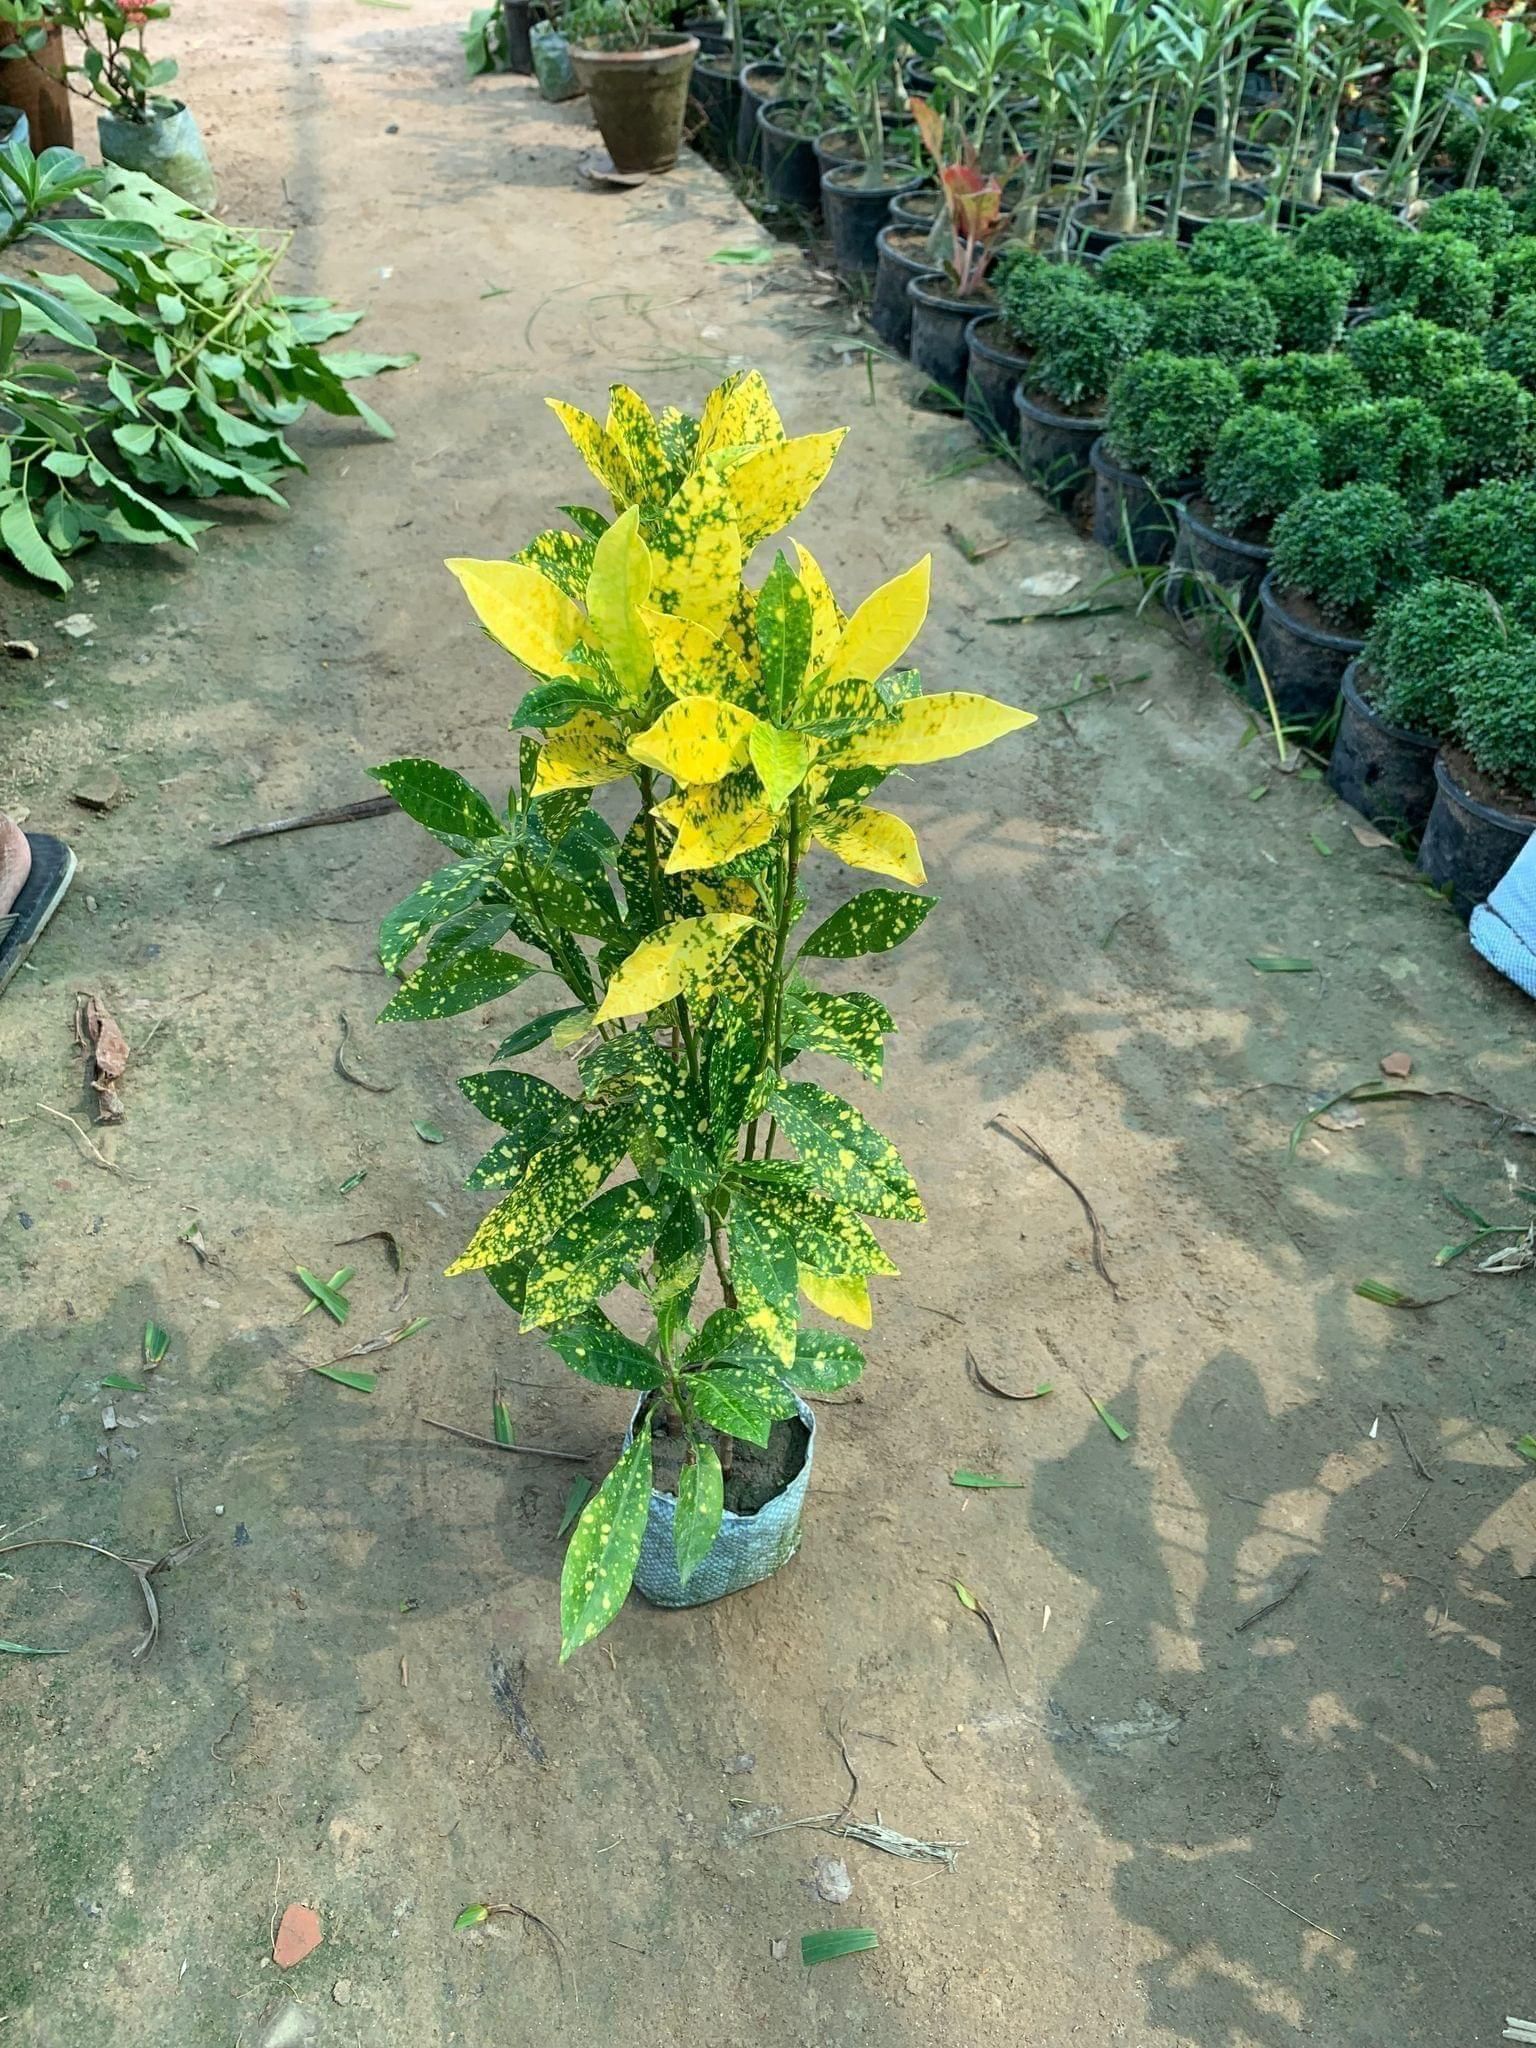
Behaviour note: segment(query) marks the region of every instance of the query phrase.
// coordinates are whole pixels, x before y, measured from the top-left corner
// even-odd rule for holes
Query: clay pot
[[[615,169],[624,173],[661,173],[675,165],[680,148],[691,75],[700,45],[695,37],[659,31],[654,46],[645,49],[612,51],[572,46],[571,55],[577,78],[588,96],[594,119]]]

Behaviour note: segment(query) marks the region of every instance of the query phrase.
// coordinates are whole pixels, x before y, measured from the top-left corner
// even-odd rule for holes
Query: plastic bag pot
[[[22,147],[30,148],[30,126],[27,115],[22,109],[0,103],[0,149],[18,141]]]
[[[821,167],[816,157],[814,139],[797,130],[794,124],[799,110],[777,100],[757,102],[756,117],[759,134],[759,160],[766,192],[778,204],[795,208],[808,215],[819,215],[821,206]]]
[[[1177,508],[1178,530],[1172,557],[1173,566],[1201,573],[1235,594],[1239,610],[1246,613],[1254,607],[1273,553],[1268,545],[1245,542],[1212,526],[1193,511],[1189,500],[1182,500]],[[1216,609],[1214,599],[1193,585],[1186,600],[1189,610]]]
[[[1313,724],[1327,715],[1335,703],[1346,668],[1362,653],[1363,640],[1316,627],[1294,616],[1283,604],[1271,574],[1266,576],[1259,590],[1260,618],[1254,640],[1266,671],[1278,711],[1283,721]],[[1265,696],[1256,675],[1250,674],[1245,682],[1249,701],[1258,709],[1265,709]]]
[[[745,166],[760,167],[758,112],[763,105],[770,104],[776,95],[767,89],[783,79],[786,67],[776,62],[760,61],[745,65],[740,72],[736,143],[737,162]]]
[[[929,379],[931,388],[924,401],[937,409],[962,413],[969,363],[967,330],[977,311],[976,300],[956,297],[946,272],[929,270],[909,280],[906,288],[913,311],[909,350],[911,363]]]
[[[696,120],[690,129],[690,138],[697,143],[707,138],[711,152],[720,161],[728,163],[735,161],[737,130],[741,105],[741,88],[730,58],[706,55],[695,64],[690,83],[691,100],[701,121]]]
[[[788,1562],[799,1548],[804,1503],[812,1468],[816,1424],[812,1410],[797,1400],[798,1415],[808,1434],[803,1465],[788,1485],[754,1514],[740,1515],[726,1508],[718,1537],[683,1586],[678,1576],[675,1551],[675,1496],[654,1489],[634,1579],[635,1589],[654,1605],[667,1608],[699,1607],[765,1580]],[[637,1422],[646,1406],[643,1400],[634,1413]],[[633,1436],[633,1422],[625,1440],[626,1449]]]
[[[1018,426],[1014,394],[1029,359],[1007,344],[1000,316],[993,311],[972,317],[966,328],[967,366],[964,393],[965,412],[981,438],[989,443],[1004,442],[1012,450]]]
[[[531,33],[532,60],[541,95],[547,102],[560,103],[579,96],[582,90],[574,71],[569,40],[550,24],[538,24]]]
[[[700,45],[694,36],[659,32],[654,47],[636,51],[611,51],[572,46],[571,57],[578,83],[587,92],[594,120],[615,169],[624,174],[659,173],[674,167],[680,150],[691,76]]]
[[[1105,431],[1105,421],[1061,414],[1031,396],[1021,381],[1015,391],[1020,467],[1025,478],[1059,511],[1074,515],[1096,477],[1090,460],[1093,448]]]
[[[1513,815],[1476,797],[1462,786],[1442,751],[1434,760],[1435,798],[1421,842],[1417,864],[1420,871],[1438,888],[1449,886],[1451,902],[1463,919],[1496,888],[1536,829],[1531,820]]]
[[[202,211],[212,211],[218,197],[214,176],[197,123],[188,109],[178,103],[171,112],[135,122],[107,112],[98,117],[99,145],[104,162],[147,175],[163,187]]]
[[[1142,476],[1119,466],[1108,452],[1102,436],[1092,442],[1088,457],[1095,479],[1092,538],[1130,566],[1157,566],[1168,560],[1176,539],[1176,511],[1173,497],[1165,501]]]
[[[824,164],[821,181],[822,206],[837,273],[847,279],[864,278],[873,280],[878,264],[877,237],[887,223],[890,198],[923,182],[920,173],[892,174],[875,183],[865,184],[866,167],[858,163]]]
[[[74,139],[71,98],[66,82],[66,61],[61,26],[49,29],[43,48],[30,57],[0,62],[0,105],[14,108],[26,117],[28,131],[27,144],[37,156],[50,147],[72,147]],[[0,24],[0,50],[20,40],[21,29]]]
[[[1338,731],[1325,780],[1337,795],[1375,826],[1392,834],[1407,830],[1418,836],[1424,832],[1436,795],[1435,767],[1437,741],[1388,723],[1378,715],[1362,695],[1358,686],[1361,664],[1357,659],[1346,668],[1341,683],[1343,702]]]
[[[923,233],[892,221],[877,234],[877,269],[869,316],[872,327],[886,345],[903,356],[909,353],[912,323],[912,304],[906,289],[912,279],[930,272],[933,264],[925,246],[915,252],[900,247],[901,238]]]
[[[532,75],[533,69],[531,35],[532,19],[532,0],[502,0],[502,5],[507,53],[507,68],[517,75]]]

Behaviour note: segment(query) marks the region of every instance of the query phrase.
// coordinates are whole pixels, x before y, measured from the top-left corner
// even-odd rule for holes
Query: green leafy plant
[[[1418,569],[1415,520],[1399,496],[1382,484],[1356,483],[1334,490],[1317,490],[1306,495],[1275,521],[1272,534],[1274,579],[1280,591],[1309,598],[1326,619],[1364,630],[1376,605],[1412,580]]]
[[[1141,236],[1112,245],[1102,256],[1098,269],[1099,280],[1106,289],[1134,298],[1144,299],[1184,275],[1187,268],[1187,259],[1180,245],[1163,237]]]
[[[1452,110],[1450,87],[1461,79],[1469,53],[1483,45],[1480,0],[1373,0],[1377,31],[1386,41],[1403,83],[1396,106],[1398,134],[1392,157],[1379,177],[1379,197],[1402,204],[1411,203],[1417,196],[1421,172]],[[1442,83],[1439,91],[1430,90],[1438,70]]]
[[[1205,493],[1214,508],[1219,525],[1244,539],[1259,538],[1269,522],[1321,482],[1322,469],[1318,438],[1310,426],[1291,415],[1250,405],[1233,415],[1221,429],[1204,470]]]
[[[1296,255],[1269,268],[1257,281],[1278,322],[1278,347],[1283,352],[1326,353],[1335,347],[1343,332],[1353,287],[1353,274],[1343,260],[1318,253],[1311,256]]]
[[[122,119],[143,123],[175,111],[177,102],[163,91],[178,78],[178,64],[172,59],[151,59],[145,46],[147,25],[167,20],[173,11],[167,0],[0,0],[0,20],[18,28],[20,34],[4,55],[37,53],[51,29],[61,28],[79,40],[80,62],[69,67],[87,80],[87,93]]]
[[[1444,739],[1456,728],[1455,684],[1462,664],[1504,646],[1509,633],[1499,608],[1486,590],[1451,578],[1431,577],[1383,605],[1367,639],[1362,661],[1370,677],[1372,706],[1389,722],[1426,737]]]
[[[1365,380],[1347,356],[1330,353],[1289,353],[1280,356],[1245,360],[1238,371],[1244,397],[1250,403],[1297,416],[1315,424],[1343,407],[1364,401],[1370,394]]]
[[[1488,367],[1511,374],[1527,387],[1536,388],[1536,295],[1522,295],[1511,300],[1487,335],[1484,350]]]
[[[1218,274],[1189,274],[1164,286],[1147,300],[1159,345],[1175,356],[1214,356],[1231,363],[1275,352],[1279,330],[1275,313],[1259,288],[1247,279]]]
[[[1513,299],[1536,294],[1536,235],[1515,235],[1492,256],[1495,286],[1494,307],[1496,317]]]
[[[670,10],[659,0],[563,0],[559,16],[560,29],[575,43],[606,51],[636,51],[652,47],[657,31],[670,25]]]
[[[1495,258],[1514,231],[1514,209],[1502,192],[1493,187],[1484,186],[1473,189],[1463,189],[1444,194],[1429,203],[1417,222],[1421,233],[1427,235],[1446,234],[1467,239],[1483,258]]]
[[[1445,327],[1477,332],[1488,325],[1494,297],[1494,273],[1473,242],[1451,233],[1423,233],[1408,237],[1388,254],[1379,303],[1395,312],[1415,315]]]
[[[451,1273],[477,1272],[586,1379],[640,1395],[642,1405],[619,1460],[574,1524],[561,1578],[561,1658],[608,1626],[628,1593],[652,1509],[654,1437],[666,1432],[683,1455],[673,1519],[678,1577],[688,1581],[719,1534],[733,1443],[763,1444],[798,1415],[797,1396],[847,1385],[864,1367],[852,1340],[801,1324],[798,1301],[868,1328],[870,1277],[895,1271],[870,1224],[922,1221],[922,1200],[894,1148],[853,1103],[792,1072],[802,1051],[827,1055],[878,1081],[892,1017],[870,994],[818,986],[808,967],[891,950],[932,911],[915,834],[867,798],[890,772],[967,751],[1031,722],[1027,713],[964,691],[928,695],[901,662],[927,611],[927,558],[843,615],[813,557],[797,542],[755,587],[742,574],[754,546],[798,515],[832,464],[841,433],[788,438],[757,374],[729,378],[694,420],[615,385],[606,424],[564,404],[554,408],[611,501],[612,514],[576,507],[573,529],[541,534],[512,560],[450,562],[483,627],[535,680],[512,717],[525,736],[505,810],[446,768],[410,757],[374,773],[454,857],[383,921],[379,956],[392,973],[424,950],[382,1014],[389,1022],[463,1015],[523,986],[548,991],[462,1091],[503,1133],[469,1178],[498,1196]],[[902,886],[866,889],[796,939],[815,847]],[[503,1064],[545,1044],[574,1058],[574,1091]],[[616,831],[591,805],[594,788],[624,783],[634,800]],[[699,1313],[706,1268],[718,1305]],[[624,1289],[619,1321],[599,1305]]]
[[[1293,236],[1297,252],[1306,256],[1326,254],[1347,263],[1355,278],[1355,302],[1371,302],[1384,281],[1389,254],[1405,240],[1409,232],[1388,209],[1367,205],[1332,206],[1304,220]]]
[[[1506,371],[1481,370],[1451,379],[1432,395],[1432,403],[1446,438],[1449,481],[1456,489],[1494,477],[1517,476],[1530,468],[1536,455],[1536,398]]]
[[[1536,485],[1527,479],[1493,480],[1463,491],[1434,509],[1424,524],[1425,559],[1432,572],[1484,585],[1501,601],[1511,597],[1529,575],[1536,556]]]
[[[1415,396],[1427,398],[1452,378],[1482,367],[1483,347],[1476,336],[1404,313],[1395,313],[1351,329],[1344,341],[1345,352],[1376,397]]]
[[[1043,326],[1051,317],[1053,308],[1063,302],[1072,307],[1080,307],[1096,294],[1091,280],[1076,266],[1054,262],[1029,250],[1009,251],[999,266],[996,295],[1001,322],[1014,345],[1029,351],[1036,346]]]
[[[1047,304],[1033,330],[1034,354],[1027,376],[1028,385],[1070,412],[1082,410],[1095,417],[1102,414],[1110,385],[1120,370],[1144,351],[1151,331],[1151,318],[1145,307],[1122,295],[1110,293],[1057,294]]]
[[[1265,222],[1249,220],[1215,221],[1201,227],[1194,235],[1187,254],[1190,272],[1244,279],[1261,285],[1267,273],[1288,260],[1286,244]]]
[[[1118,374],[1110,388],[1105,435],[1111,454],[1126,468],[1142,476],[1157,490],[1169,490],[1200,471],[1223,426],[1242,402],[1237,377],[1225,363],[1211,357],[1180,357],[1157,349],[1140,356]]]
[[[467,76],[471,78],[489,73],[503,72],[510,67],[505,12],[499,0],[493,0],[493,4],[474,9],[461,36]]]
[[[1383,484],[1398,493],[1410,508],[1421,512],[1440,502],[1452,453],[1438,415],[1419,399],[1403,397],[1371,401],[1343,409],[1322,422],[1318,430],[1325,484],[1332,487],[1354,482]]]
[[[1456,718],[1459,734],[1477,767],[1501,790],[1526,803],[1536,798],[1536,637],[1522,633],[1505,649],[1481,652],[1459,665],[1455,683]]]

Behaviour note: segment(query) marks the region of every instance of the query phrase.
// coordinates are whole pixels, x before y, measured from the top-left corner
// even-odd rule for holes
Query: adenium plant
[[[447,768],[412,758],[373,772],[456,857],[384,920],[379,953],[391,972],[427,948],[383,1013],[383,1021],[451,1017],[529,984],[561,992],[501,1042],[489,1070],[464,1077],[462,1092],[504,1132],[469,1177],[499,1197],[449,1273],[477,1272],[586,1379],[649,1396],[626,1448],[574,1526],[561,1577],[561,1661],[607,1626],[630,1590],[651,1501],[653,1429],[682,1433],[687,1448],[674,1517],[678,1573],[685,1583],[718,1537],[731,1439],[763,1445],[804,1393],[826,1393],[857,1378],[865,1361],[853,1340],[801,1323],[799,1300],[858,1329],[871,1325],[870,1278],[896,1271],[870,1223],[922,1221],[923,1203],[893,1145],[851,1102],[792,1071],[801,1053],[825,1053],[878,1083],[892,1017],[870,993],[818,986],[807,967],[891,950],[918,929],[934,905],[911,826],[867,800],[890,771],[963,753],[1032,722],[1029,714],[971,692],[926,695],[902,660],[926,617],[930,567],[927,557],[843,615],[816,560],[797,541],[754,587],[743,576],[754,547],[798,515],[830,469],[842,432],[787,438],[762,378],[750,372],[716,388],[698,421],[615,386],[606,422],[551,401],[613,510],[569,509],[575,529],[544,532],[512,560],[449,562],[484,629],[535,678],[512,718],[525,737],[505,812]],[[814,850],[903,886],[866,888],[797,941],[805,865]],[[574,1062],[571,1089],[501,1064],[546,1044]],[[616,831],[591,804],[594,789],[628,783],[634,814]],[[642,1336],[631,1336],[600,1304],[621,1289]]]

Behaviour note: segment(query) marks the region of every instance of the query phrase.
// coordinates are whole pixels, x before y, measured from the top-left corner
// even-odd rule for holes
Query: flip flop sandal
[[[50,834],[26,834],[32,857],[31,871],[9,912],[0,917],[0,993],[5,990],[64,897],[76,871],[76,858],[71,848]]]

